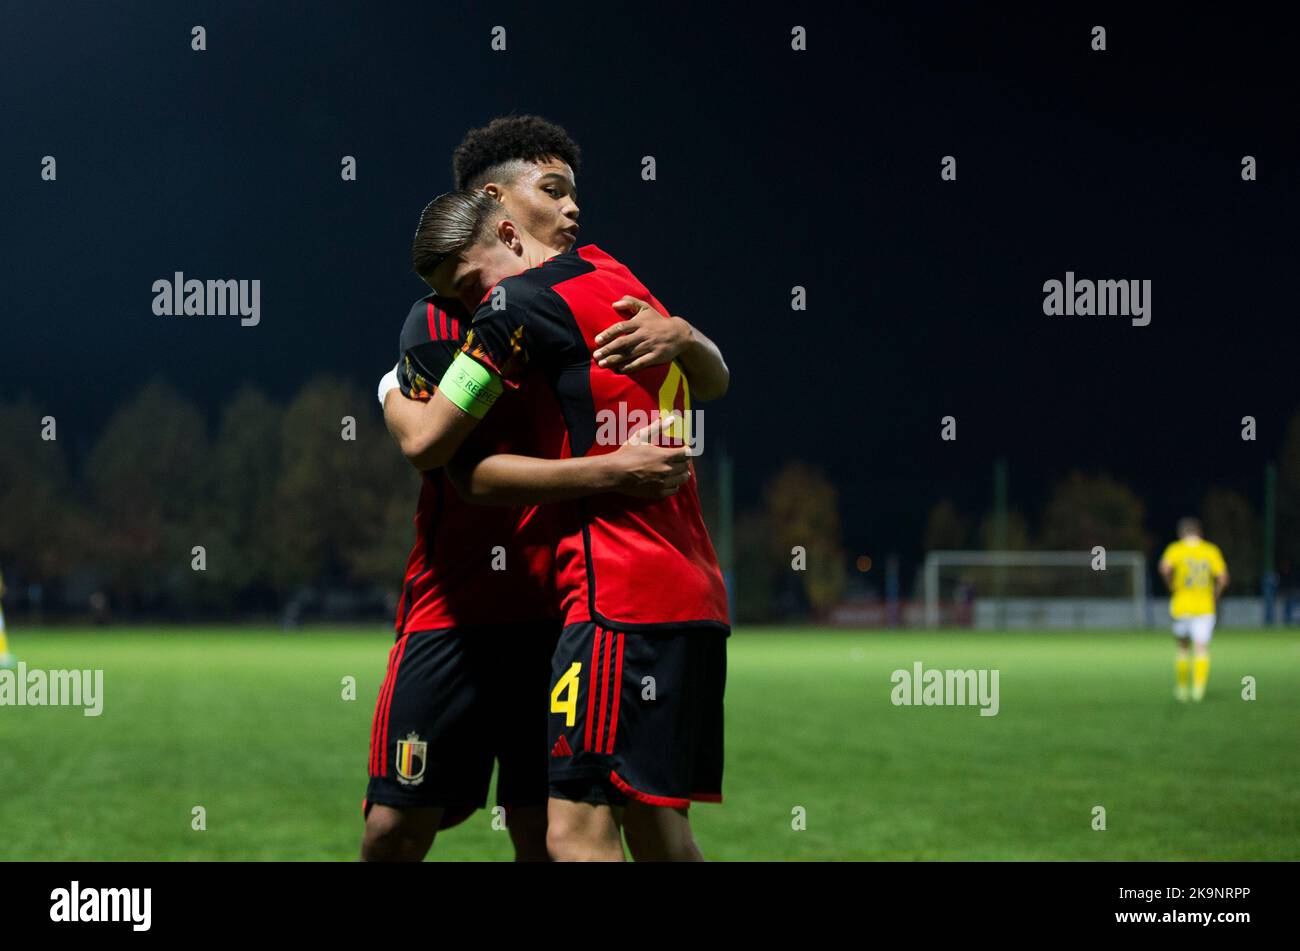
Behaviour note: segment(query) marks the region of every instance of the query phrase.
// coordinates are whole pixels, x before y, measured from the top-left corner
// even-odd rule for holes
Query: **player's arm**
[[[427,411],[428,397],[405,396],[400,384],[401,364],[380,379],[377,395],[383,408],[386,427],[402,453],[416,468],[423,471],[437,467],[436,459],[429,451],[439,437],[439,420],[437,416]]]
[[[1168,590],[1173,591],[1172,576],[1174,567],[1172,562],[1167,558],[1162,558],[1158,566],[1158,571],[1164,582]]]
[[[1214,575],[1214,597],[1217,602],[1229,583],[1230,577],[1226,565],[1222,558],[1218,556],[1216,566],[1217,570]]]
[[[397,388],[389,388],[384,397],[385,421],[390,433],[407,459],[418,469],[425,471],[445,466],[465,441],[502,392],[502,382],[497,374],[467,354],[459,354],[444,374],[438,388],[428,400],[407,399]]]
[[[683,320],[691,335],[691,340],[677,359],[691,386],[691,392],[697,398],[703,401],[718,399],[725,395],[729,387],[730,376],[728,368],[719,348],[697,328]]]
[[[605,329],[594,338],[598,348],[592,355],[598,365],[623,373],[632,372],[677,360],[690,383],[692,396],[701,400],[721,399],[729,387],[729,370],[719,348],[706,336],[681,317],[665,317],[651,304],[631,296],[626,296],[612,305],[628,317]]]
[[[635,433],[613,453],[567,459],[545,459],[506,453],[488,453],[470,443],[448,464],[447,471],[461,496],[476,504],[499,505],[543,504],[570,500],[590,495],[613,492],[644,498],[663,498],[673,495],[690,477],[689,460],[685,446],[666,447],[655,445],[663,420],[659,419]]]
[[[431,397],[410,414],[411,425],[399,427],[399,442],[405,455],[418,469],[427,470],[447,466],[507,386],[518,387],[518,378],[529,358],[528,341],[534,334],[533,326],[544,333],[547,326],[547,307],[556,307],[556,303],[525,282],[511,285],[504,309],[485,302],[478,307],[462,346],[440,376]],[[507,278],[497,286],[503,288],[518,278]]]
[[[418,469],[423,471],[437,466],[428,464],[432,459],[426,456],[426,451],[437,439],[437,418],[425,411],[428,401],[406,397],[396,387],[388,391],[383,403],[385,424],[392,437],[405,457]]]

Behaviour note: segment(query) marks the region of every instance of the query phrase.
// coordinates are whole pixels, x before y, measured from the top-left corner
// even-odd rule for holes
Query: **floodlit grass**
[[[699,843],[712,859],[938,859],[1231,860],[1300,858],[1300,640],[1290,631],[1221,630],[1215,637],[1209,697],[1201,705],[1180,705],[1172,697],[1172,640],[1160,632],[835,632],[788,629],[739,630],[729,642],[725,803],[692,809]],[[106,673],[104,715],[90,719],[74,708],[0,706],[0,859],[352,860],[358,852],[370,720],[392,637],[381,625],[362,628],[311,628],[291,633],[252,627],[12,631],[14,649],[31,668],[102,668]],[[890,675],[919,661],[927,668],[992,668],[999,671],[1000,712],[983,718],[976,707],[893,706]],[[438,839],[434,860],[510,858],[509,840],[483,812]],[[356,677],[357,701],[342,700],[342,680]],[[206,809],[207,830],[190,829],[195,806]],[[1245,676],[1257,680],[1258,699],[1241,699]],[[1106,831],[1091,829],[1096,805],[1106,808]],[[806,830],[791,829],[796,806],[806,811]]]

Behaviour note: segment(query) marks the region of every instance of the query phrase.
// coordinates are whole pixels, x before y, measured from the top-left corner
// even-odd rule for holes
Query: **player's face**
[[[495,238],[475,244],[460,254],[443,262],[435,271],[430,282],[437,294],[458,298],[471,314],[476,310],[489,290],[503,279],[520,273],[528,268],[527,259],[507,244]]]
[[[503,203],[509,215],[548,248],[561,252],[569,251],[576,242],[579,227],[578,223],[579,209],[576,199],[576,187],[572,170],[568,164],[558,159],[552,158],[530,163],[511,183],[504,185],[491,184],[485,189]]]

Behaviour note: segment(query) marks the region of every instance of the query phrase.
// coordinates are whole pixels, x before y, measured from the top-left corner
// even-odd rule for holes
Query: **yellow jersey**
[[[1173,569],[1171,580],[1173,592],[1170,607],[1171,616],[1175,618],[1215,614],[1214,579],[1226,573],[1226,565],[1219,548],[1208,541],[1198,539],[1189,541],[1180,540],[1170,544],[1163,553],[1161,563],[1169,563]]]

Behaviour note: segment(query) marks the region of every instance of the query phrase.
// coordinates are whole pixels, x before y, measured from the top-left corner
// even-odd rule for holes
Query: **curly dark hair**
[[[498,177],[495,173],[505,163],[520,161],[536,161],[549,157],[559,158],[570,166],[576,175],[579,170],[580,151],[578,146],[563,128],[539,116],[527,115],[514,115],[495,118],[485,127],[470,130],[453,153],[453,177],[456,190],[476,190]]]

